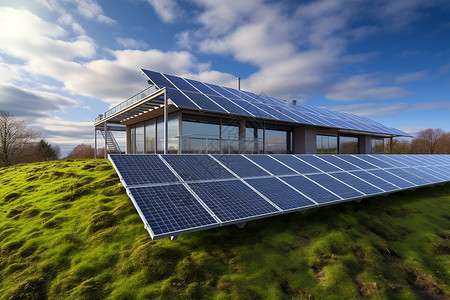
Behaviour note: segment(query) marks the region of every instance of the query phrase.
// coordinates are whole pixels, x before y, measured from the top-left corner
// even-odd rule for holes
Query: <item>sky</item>
[[[289,100],[295,99],[310,105],[366,116],[385,125],[413,134],[427,128],[440,128],[450,132],[450,0],[385,0],[373,1],[351,0],[275,1],[253,0],[181,0],[45,0],[23,1],[0,0],[0,110],[6,110],[40,132],[50,144],[60,146],[64,156],[78,143],[94,144],[94,117],[148,87],[147,81],[139,69],[147,69],[231,87],[236,87],[236,77],[241,77],[241,89]]]

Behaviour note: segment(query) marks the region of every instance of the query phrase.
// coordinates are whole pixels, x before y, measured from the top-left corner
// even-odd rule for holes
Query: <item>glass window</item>
[[[157,153],[161,154],[164,153],[164,126],[163,117],[158,117],[156,121],[156,147]]]
[[[173,154],[178,153],[178,113],[169,114],[168,125],[168,153]],[[164,117],[162,116],[157,118],[156,123],[156,142],[157,140],[156,147],[157,153],[164,153]]]
[[[221,126],[221,153],[230,154],[235,154],[240,153],[239,150],[239,127],[238,125],[230,124],[224,124],[224,121]],[[245,147],[245,141],[243,141],[243,147]]]
[[[371,153],[376,154],[383,154],[384,152],[384,138],[374,138],[374,136],[371,140]]]
[[[135,136],[136,142],[135,141],[136,149],[136,154],[143,154],[144,152],[144,124],[138,124],[140,125],[136,125],[136,132]]]
[[[148,153],[155,153],[156,151],[156,135],[155,128],[156,130],[155,119],[148,121],[145,124],[145,152]]]
[[[268,154],[283,154],[287,153],[287,131],[275,130],[267,130],[266,128],[265,133],[265,152]]]
[[[182,120],[182,137],[181,141],[182,149],[182,153],[219,153],[220,133],[220,126],[219,124],[190,121]]]
[[[337,137],[335,136],[321,135],[317,135],[316,140],[316,150],[317,154],[337,154]]]
[[[339,153],[342,154],[358,154],[359,152],[359,141],[358,137],[352,136],[340,136],[339,149]]]

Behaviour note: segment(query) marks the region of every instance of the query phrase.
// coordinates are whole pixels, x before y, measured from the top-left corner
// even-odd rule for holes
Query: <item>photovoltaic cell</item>
[[[322,186],[326,188],[339,196],[343,198],[351,198],[360,197],[364,195],[358,191],[339,181],[327,174],[314,174],[305,176]]]
[[[380,160],[377,156],[365,155],[358,155],[357,157],[363,160],[380,168],[391,168],[396,166],[391,164],[390,164],[382,160]]]
[[[331,172],[342,171],[342,170],[320,159],[319,158],[312,155],[295,155],[297,158],[308,163],[316,168],[317,168],[324,172]]]
[[[270,155],[274,158],[280,161],[301,174],[310,174],[318,173],[322,172],[318,169],[298,159],[292,155],[289,155],[282,154],[278,155]]]
[[[231,178],[235,178],[231,173],[224,168],[217,162],[210,157],[206,155],[161,155],[181,177],[184,181],[207,180],[220,179]]]
[[[349,173],[345,172],[337,172],[339,173],[334,173],[330,174],[331,176],[336,178],[343,182],[344,182],[360,191],[365,194],[367,195],[383,193],[384,191],[375,186],[368,183],[355,176],[354,176]]]
[[[318,157],[326,161],[343,170],[350,171],[356,170],[360,170],[362,169],[345,161],[341,159],[337,156],[333,155],[318,155]]]
[[[211,215],[207,212],[184,186],[179,183],[174,185],[169,185],[134,188],[130,189],[132,195],[148,224],[154,234],[154,238],[160,237],[158,236],[190,229],[209,226],[218,224]]]
[[[450,180],[450,176],[436,170],[431,167],[417,167],[418,170],[425,172],[434,176],[440,179],[440,181]]]
[[[167,94],[168,94],[168,98],[176,104],[177,106],[186,108],[190,108],[199,109],[194,102],[193,102],[183,94],[179,91],[175,89],[168,89]]]
[[[136,185],[151,184],[162,183],[179,182],[179,180],[157,155],[138,155],[110,154],[111,157],[117,169],[120,170],[120,175],[127,186]]]
[[[391,173],[389,173],[384,170],[378,169],[380,170],[373,170],[367,171],[370,173],[377,176],[382,178],[395,185],[403,189],[406,188],[410,188],[415,186],[415,185],[409,182],[408,182],[401,178]]]
[[[204,95],[197,93],[199,92],[194,92],[184,91],[185,94],[199,106],[204,110],[214,111],[216,112],[223,113],[227,112],[225,110],[209,99]]]
[[[193,183],[189,184],[194,191],[214,213],[222,222],[231,222],[243,219],[269,214],[278,213],[277,209],[242,182],[239,180],[231,180],[229,181],[203,182],[199,183]]]
[[[300,176],[295,176],[283,177],[282,179],[297,189],[310,198],[319,203],[324,203],[333,202],[341,199],[335,195],[331,193],[325,189],[316,184],[312,181],[303,176],[299,175]]]
[[[284,210],[298,209],[311,206],[315,204],[307,198],[290,187],[278,179],[274,177],[270,178],[247,179],[246,182],[256,189],[278,206]]]
[[[269,156],[265,155],[246,155],[247,159],[248,158],[266,170],[274,175],[283,175],[296,174],[296,172],[290,169],[274,159]]]
[[[212,156],[218,160],[232,171],[242,178],[247,177],[252,177],[267,176],[270,174],[265,171],[241,155],[214,155]]]
[[[404,168],[404,170],[417,176],[424,179],[429,181],[430,182],[434,182],[434,183],[442,181],[441,180],[441,179],[427,172],[420,170],[416,168]]]
[[[369,173],[365,171],[352,171],[354,172],[349,172],[352,174],[363,180],[364,180],[387,192],[390,191],[394,191],[399,189],[400,188],[393,185],[387,181],[383,180],[383,178],[378,177],[373,174]]]
[[[399,161],[397,158],[397,156],[395,159],[385,155],[371,155],[378,159],[383,161],[396,167],[407,167],[408,165],[404,163]]]
[[[431,182],[427,180],[419,177],[403,169],[398,168],[400,169],[388,169],[386,170],[393,174],[394,174],[414,184],[419,186],[422,185],[426,185],[430,183]]]
[[[379,168],[375,165],[373,165],[360,159],[355,156],[351,155],[340,155],[339,158],[357,166],[364,170],[373,169]]]

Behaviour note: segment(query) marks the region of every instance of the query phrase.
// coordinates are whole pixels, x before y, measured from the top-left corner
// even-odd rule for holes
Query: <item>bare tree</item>
[[[443,142],[443,137],[445,133],[442,129],[436,129],[428,128],[430,129],[423,130],[419,132],[412,142],[412,153],[422,153],[433,154],[440,153],[440,147]]]
[[[9,112],[0,110],[0,166],[9,166],[19,162],[24,154],[25,150],[29,146],[32,141],[38,137],[39,133],[32,129],[27,127],[24,122],[13,117]]]
[[[74,147],[72,151],[68,154],[67,158],[94,158],[94,148],[90,145],[82,144],[78,144],[78,145]]]

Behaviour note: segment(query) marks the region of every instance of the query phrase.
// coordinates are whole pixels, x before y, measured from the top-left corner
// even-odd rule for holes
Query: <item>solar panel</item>
[[[160,88],[176,89],[185,93],[174,93],[171,100],[179,107],[197,108],[192,106],[191,100],[197,104],[199,109],[221,112],[227,111],[232,114],[239,114],[248,115],[248,112],[259,118],[301,123],[335,128],[339,128],[395,135],[404,136],[410,136],[399,130],[389,128],[372,120],[365,118],[301,104],[292,104],[280,99],[263,95],[258,95],[253,93],[220,86],[147,70],[142,70],[147,77]],[[225,98],[241,108],[233,110],[231,105],[230,110],[224,106],[230,106],[229,101],[222,106],[210,96]]]
[[[163,159],[166,160],[182,179],[186,181],[205,180],[235,178],[231,173],[224,168],[217,162],[208,155],[162,155]]]
[[[281,175],[296,174],[296,172],[274,159],[269,156],[265,155],[246,155],[246,157],[255,163],[274,175]]]
[[[223,164],[233,172],[237,174],[238,176],[243,178],[246,177],[255,177],[266,176],[271,175],[241,155],[213,155],[213,157],[220,161]]]
[[[360,170],[362,169],[357,166],[353,165],[341,159],[337,156],[331,155],[320,155],[319,158],[343,170],[349,171],[356,170]]]
[[[316,204],[310,200],[306,197],[289,186],[279,179],[277,178],[257,178],[253,179],[248,179],[245,181],[260,192],[270,200],[282,209],[285,210],[299,209],[312,206]]]
[[[191,183],[190,186],[194,191],[223,223],[240,221],[241,220],[270,214],[279,213],[279,211],[273,206],[249,187],[239,180],[231,180],[229,181],[203,182],[197,183]]]
[[[327,174],[313,174],[311,175],[305,175],[310,179],[337,195],[344,199],[347,198],[354,198],[364,196],[364,194],[349,186],[335,179],[331,176]]]
[[[287,155],[281,154],[279,155],[271,155],[272,157],[288,166],[296,171],[301,174],[309,174],[320,173],[321,171],[313,166],[308,164],[292,155]]]
[[[303,176],[291,176],[287,177],[282,177],[283,181],[287,182],[295,188],[301,191],[305,195],[319,203],[323,203],[334,202],[342,199],[319,185],[313,181]]]
[[[319,169],[324,172],[331,172],[342,171],[342,170],[319,158],[312,155],[295,155],[297,158]]]
[[[368,195],[383,193],[384,191],[377,187],[355,176],[350,173],[344,172],[337,172],[339,173],[335,173],[329,174],[333,177],[349,185],[350,185],[365,194]]]
[[[110,154],[112,161],[118,171],[119,175],[124,181],[126,185],[138,185],[162,183],[179,182],[179,179],[174,174],[160,158],[159,156],[155,155],[150,156],[138,155]]]
[[[136,203],[143,215],[152,233],[152,238],[158,238],[172,235],[184,230],[191,230],[200,227],[209,228],[213,225],[218,226],[218,223],[184,186],[180,184],[173,185],[153,186],[137,188],[131,188],[130,190]]]
[[[187,155],[113,155],[109,156],[121,180],[152,238],[156,239],[167,237],[173,238],[184,233],[197,231],[228,224],[241,224],[251,220],[279,214],[286,212],[300,211],[337,202],[361,199],[366,197],[450,181],[450,156],[406,155],[387,156],[381,155]]]

